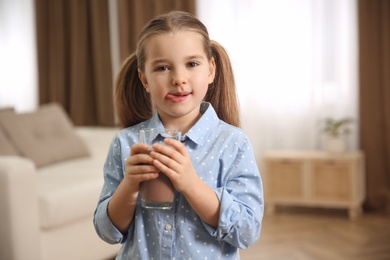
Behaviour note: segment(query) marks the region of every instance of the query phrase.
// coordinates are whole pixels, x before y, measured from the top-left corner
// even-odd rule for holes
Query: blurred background
[[[76,126],[114,126],[115,122],[112,94],[113,83],[122,60],[134,51],[137,35],[143,24],[157,14],[177,9],[193,12],[208,27],[211,38],[223,44],[229,53],[234,67],[239,98],[241,106],[242,126],[251,139],[257,158],[270,150],[322,150],[322,123],[329,117],[337,119],[348,117],[353,119],[347,139],[348,150],[364,150],[366,157],[368,199],[374,207],[384,205],[383,198],[387,196],[390,184],[390,136],[389,79],[389,1],[327,0],[223,0],[158,1],[84,0],[62,1],[36,0],[0,0],[0,107],[14,107],[19,113],[37,109],[39,105],[55,101],[61,103]]]

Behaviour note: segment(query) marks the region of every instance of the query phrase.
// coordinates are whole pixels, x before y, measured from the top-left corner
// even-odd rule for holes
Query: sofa
[[[97,236],[93,224],[93,215],[103,184],[103,166],[108,150],[111,141],[118,129],[114,127],[78,127],[74,126],[63,108],[57,102],[39,106],[36,111],[21,113],[16,113],[12,108],[0,109],[0,260],[76,260],[80,259],[87,260],[113,259],[116,255],[120,245],[111,245],[104,242]]]

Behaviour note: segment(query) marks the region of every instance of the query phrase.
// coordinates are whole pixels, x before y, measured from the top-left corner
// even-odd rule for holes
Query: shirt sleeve
[[[103,168],[104,176],[104,182],[101,194],[98,202],[97,207],[94,213],[94,226],[96,231],[100,238],[107,242],[111,244],[122,243],[126,240],[126,236],[123,235],[114,225],[111,221],[108,214],[108,205],[111,198],[116,189],[123,178],[123,168],[122,164],[120,143],[117,136],[115,137],[110,146],[106,160]]]
[[[235,158],[228,170],[224,174],[224,182],[221,187],[215,189],[216,194],[219,199],[221,204],[219,222],[217,230],[205,223],[204,224],[210,235],[214,236],[217,240],[226,242],[241,249],[245,249],[254,244],[259,238],[261,229],[261,225],[264,211],[263,188],[261,177],[258,169],[251,145],[247,139],[238,150]]]

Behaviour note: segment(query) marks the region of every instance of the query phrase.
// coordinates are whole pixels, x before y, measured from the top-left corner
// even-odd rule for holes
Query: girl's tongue
[[[167,99],[172,102],[177,103],[182,101],[186,99],[190,94],[191,93],[170,93],[166,95],[166,99]]]

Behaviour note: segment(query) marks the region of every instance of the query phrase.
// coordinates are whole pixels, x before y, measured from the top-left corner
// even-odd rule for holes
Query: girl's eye
[[[169,69],[169,67],[167,66],[160,66],[156,68],[156,71],[165,71]]]
[[[199,65],[199,63],[191,61],[192,62],[188,62],[187,66],[190,67],[195,67]]]

